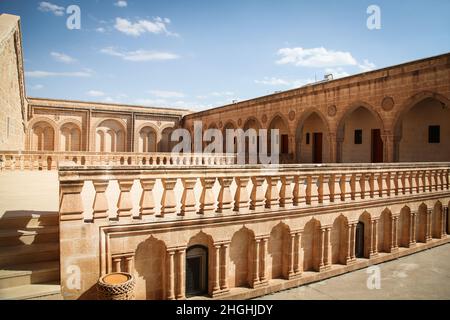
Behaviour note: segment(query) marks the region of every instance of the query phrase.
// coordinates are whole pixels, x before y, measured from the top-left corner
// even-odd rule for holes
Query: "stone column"
[[[167,299],[170,300],[174,300],[175,298],[175,263],[174,259],[175,255],[175,251],[174,249],[170,249],[168,250],[167,251],[168,262],[167,281]]]
[[[121,264],[122,260],[121,257],[114,257],[112,258],[113,262],[113,272],[119,272],[123,271],[121,269]]]
[[[293,203],[293,192],[291,186],[292,183],[294,179],[294,176],[290,175],[288,176],[282,176],[281,179],[282,184],[281,187],[279,195],[280,201],[280,207],[285,207],[283,208],[290,207]]]
[[[347,225],[347,242],[346,259],[346,265],[348,265],[349,264],[351,260],[351,256],[352,232],[352,226],[349,222]]]
[[[77,220],[82,221],[84,217],[83,212],[84,214],[83,201],[82,203],[81,192],[85,181],[60,181],[60,189],[61,197],[59,211],[61,221],[73,221]]]
[[[434,209],[428,209],[426,213],[426,238],[425,236],[426,242],[428,242],[432,240],[432,222],[431,224],[432,210]]]
[[[259,256],[260,254],[259,249],[260,243],[260,239],[255,239],[254,253],[253,264],[253,285],[252,283],[253,288],[257,286],[258,285],[260,281],[259,276]]]
[[[93,207],[93,220],[96,221],[109,218],[108,217],[108,202],[105,193],[109,183],[109,180],[92,180],[95,190],[96,194],[95,195]]]
[[[135,258],[131,255],[127,255],[125,258],[126,272],[131,273],[129,274],[133,274],[133,258]]]
[[[215,201],[212,189],[215,183],[216,179],[215,177],[209,177],[205,178],[201,178],[202,189],[202,193],[200,199],[200,208],[199,212],[200,214],[204,214],[213,213],[215,210]]]
[[[398,249],[398,221],[399,217],[400,216],[396,215],[394,217],[393,215],[394,223],[394,248],[393,246],[394,251],[397,251]]]
[[[441,216],[441,237],[439,238],[445,238],[446,236],[446,213],[448,209],[448,207],[444,206],[442,207]]]
[[[220,186],[221,186],[218,198],[218,207],[217,212],[222,213],[228,213],[232,211],[233,207],[232,203],[233,199],[231,195],[230,186],[231,185],[233,181],[233,177],[220,177],[219,180]]]
[[[167,214],[175,213],[176,211],[176,199],[174,190],[177,180],[177,178],[165,178],[161,180],[164,189],[161,201],[161,211],[160,216],[162,217]]]
[[[289,264],[288,275],[288,279],[290,279],[294,276],[295,272],[295,241],[296,235],[295,233],[291,233],[290,236],[290,245]]]
[[[222,273],[221,281],[220,284],[221,290],[226,291],[228,291],[228,277],[229,257],[229,249],[230,243],[224,243],[223,245],[222,243],[223,253]]]
[[[179,214],[179,215],[183,216],[187,215],[196,211],[195,204],[196,206],[196,201],[195,197],[194,188],[197,181],[197,178],[189,177],[191,178],[182,178],[183,189],[182,200],[181,210]]]
[[[155,214],[154,213],[154,209],[155,205],[153,193],[153,188],[155,183],[155,179],[153,178],[144,178],[146,179],[141,179],[140,182],[142,188],[142,192],[140,200],[140,218],[143,218],[147,216]]]
[[[356,231],[356,227],[357,223],[352,223],[351,226],[351,249],[351,260],[356,260],[355,251],[355,247]]]
[[[258,211],[259,210],[263,210],[265,205],[265,196],[264,191],[262,185],[266,178],[262,176],[255,176],[251,178],[253,186],[252,185],[250,208],[252,210]]]
[[[303,270],[303,249],[301,243],[301,239],[303,230],[300,230],[296,232],[297,240],[296,242],[297,246],[297,258],[295,262],[294,268],[294,272],[296,276],[300,276]]]
[[[319,272],[324,270],[325,268],[324,259],[325,235],[325,228],[323,227],[321,228],[320,229],[320,238],[319,255],[320,259],[319,264]]]
[[[327,227],[326,229],[325,227],[325,236],[324,255],[324,265],[327,269],[331,267],[332,259],[331,240],[331,227]]]
[[[373,221],[372,228],[373,226],[372,233],[373,242],[372,247],[372,255],[370,258],[374,257],[378,255],[378,227],[377,229],[378,223],[378,219],[374,220]]]
[[[278,176],[270,176],[268,177],[267,178],[267,187],[265,196],[266,198],[265,207],[267,208],[276,209],[279,205],[278,192],[277,187],[279,180],[280,182],[280,177]]]
[[[185,256],[186,248],[182,248],[177,250],[179,260],[178,267],[178,273],[177,271],[178,279],[178,286],[177,297],[176,295],[177,300],[181,300],[185,299]]]
[[[245,212],[249,207],[249,199],[247,190],[247,186],[250,178],[248,177],[237,177],[236,180],[236,184],[237,184],[235,196],[234,210],[236,211]]]
[[[220,291],[220,251],[221,245],[219,244],[215,244],[214,246],[215,250],[214,255],[215,261],[214,270],[213,289],[213,295],[219,291]]]
[[[416,212],[411,211],[410,214],[410,232],[409,243],[409,247],[411,247],[415,245],[416,243]]]
[[[261,239],[260,244],[260,248],[261,254],[260,252],[261,258],[260,269],[260,283],[262,284],[266,284],[268,283],[267,276],[267,267],[266,265],[267,251],[268,237],[265,237]]]

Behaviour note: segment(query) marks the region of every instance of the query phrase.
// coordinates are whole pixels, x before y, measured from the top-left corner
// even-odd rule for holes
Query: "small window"
[[[362,131],[361,129],[357,129],[356,131],[355,129],[354,138],[354,144],[362,144]]]
[[[438,125],[431,125],[433,126],[429,126],[428,142],[431,143],[440,143],[440,126]]]
[[[310,133],[306,133],[306,145],[309,145],[310,143]]]

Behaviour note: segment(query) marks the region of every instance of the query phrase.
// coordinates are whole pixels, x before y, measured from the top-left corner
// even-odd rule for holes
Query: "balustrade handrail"
[[[92,182],[95,190],[93,220],[112,218],[107,212],[115,211],[107,203],[105,191],[112,180],[117,180],[119,188],[117,211],[112,213],[114,219],[128,218],[133,216],[132,211],[139,212],[139,218],[144,220],[150,216],[162,217],[175,215],[197,217],[204,214],[215,213],[248,213],[272,211],[289,208],[301,208],[314,206],[347,203],[357,203],[361,201],[381,200],[439,192],[450,193],[450,163],[388,163],[378,164],[274,165],[270,166],[254,165],[192,166],[188,167],[176,166],[167,167],[159,166],[150,168],[145,166],[78,166],[71,164],[62,164],[59,169],[60,193],[61,198],[60,209],[61,221],[86,219],[82,201],[81,191],[87,181]],[[140,183],[142,190],[138,207],[133,207],[131,199],[131,189],[136,179]],[[153,189],[157,180],[162,184],[161,197],[155,200]],[[198,201],[194,190],[199,180],[201,184],[201,196]],[[181,194],[175,195],[175,186],[179,180],[182,184]],[[220,191],[213,193],[213,186],[218,182]],[[160,211],[156,212],[154,203],[160,203]],[[233,182],[235,189],[233,195],[230,187]],[[247,190],[247,186],[252,188],[251,194]]]
[[[56,170],[59,166],[60,162],[70,161],[74,164],[91,165],[123,165],[127,166],[132,165],[146,165],[150,166],[163,165],[167,166],[176,165],[210,165],[231,164],[235,162],[236,155],[232,154],[187,153],[175,153],[153,152],[144,153],[122,152],[107,153],[101,152],[80,152],[42,151],[11,151],[0,151],[0,170]]]

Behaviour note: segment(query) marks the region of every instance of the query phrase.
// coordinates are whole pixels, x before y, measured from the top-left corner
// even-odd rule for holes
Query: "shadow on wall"
[[[138,245],[135,254],[135,277],[143,280],[136,279],[136,298],[143,298],[149,300],[160,300],[165,299],[166,267],[166,247],[163,241],[157,239],[152,236],[150,238]]]

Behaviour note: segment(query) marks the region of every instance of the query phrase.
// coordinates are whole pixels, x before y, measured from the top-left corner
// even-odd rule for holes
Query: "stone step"
[[[58,242],[59,240],[59,226],[47,226],[43,227],[41,226],[39,227],[29,228],[25,229],[13,230],[0,229],[0,247],[8,246],[12,246],[24,244],[27,245],[35,243]]]
[[[7,266],[12,266],[20,264],[39,262],[46,261],[59,260],[59,243],[55,243],[40,243],[28,245],[24,245],[12,246],[1,247],[0,254],[0,266],[3,270]]]
[[[51,211],[38,212],[28,211],[10,211],[3,213],[0,217],[0,229],[13,230],[31,228],[41,227],[48,226],[58,226],[58,213]]]
[[[61,285],[57,282],[47,282],[49,283],[32,284],[14,287],[2,289],[0,289],[0,300],[16,300],[37,299],[60,300],[62,299],[61,292]]]
[[[0,270],[0,289],[4,289],[18,286],[22,286],[31,284],[44,283],[54,281],[58,281],[60,277],[59,261],[49,261],[27,264],[11,266]]]

